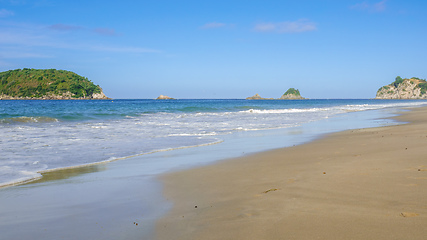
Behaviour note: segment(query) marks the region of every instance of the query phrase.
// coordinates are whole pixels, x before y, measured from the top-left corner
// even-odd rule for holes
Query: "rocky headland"
[[[427,99],[427,84],[426,80],[414,77],[409,79],[402,79],[399,75],[393,83],[382,87],[378,90],[375,99]]]
[[[307,99],[303,97],[302,97],[298,89],[290,88],[281,96],[282,97],[276,99],[272,98],[264,98],[259,95],[260,94],[255,94],[254,96],[245,98],[248,100],[298,100]]]

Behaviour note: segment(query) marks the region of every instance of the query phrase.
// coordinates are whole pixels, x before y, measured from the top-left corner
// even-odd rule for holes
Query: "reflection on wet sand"
[[[67,179],[78,176],[84,174],[98,172],[107,170],[107,163],[102,163],[100,164],[96,164],[92,165],[84,166],[69,168],[55,170],[44,172],[41,173],[42,177],[36,180],[26,183],[24,185],[42,183],[51,181]]]

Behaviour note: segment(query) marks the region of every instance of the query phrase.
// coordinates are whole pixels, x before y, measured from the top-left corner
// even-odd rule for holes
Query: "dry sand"
[[[398,120],[411,122],[409,124],[377,128],[353,130],[332,134],[320,140],[298,146],[270,151],[220,162],[213,165],[173,173],[162,176],[166,198],[175,203],[171,212],[157,223],[157,239],[388,239],[427,239],[427,108],[417,108],[398,117]]]

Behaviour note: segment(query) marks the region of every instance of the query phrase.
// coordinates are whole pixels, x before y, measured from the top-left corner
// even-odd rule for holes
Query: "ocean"
[[[424,105],[426,101],[408,100],[296,100],[289,101],[278,100],[122,100],[10,100],[0,101],[0,181],[0,186],[41,178],[40,172],[108,161],[113,161],[163,151],[216,144],[221,144],[226,136],[243,132],[254,132],[266,130],[293,128],[305,123],[317,121],[352,112]]]
[[[351,129],[386,126],[400,123],[388,118],[406,107],[426,106],[426,101],[408,100],[232,100],[221,100],[56,100],[10,100],[0,101],[0,185],[5,186],[28,181],[24,184],[0,188],[0,231],[4,239],[103,239],[154,239],[157,220],[168,213],[174,203],[165,198],[158,177],[165,173],[204,165],[227,159],[263,151],[305,143],[329,133]]]

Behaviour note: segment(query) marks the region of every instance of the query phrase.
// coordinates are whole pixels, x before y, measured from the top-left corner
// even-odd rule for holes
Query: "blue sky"
[[[178,1],[152,0],[138,1],[20,0],[0,0],[0,71],[21,68],[52,68],[72,71],[88,78],[103,88],[107,96],[114,98],[155,98],[161,94],[177,98],[244,98],[258,93],[264,97],[279,97],[290,87],[298,88],[305,98],[373,98],[378,88],[393,81],[396,76],[427,78],[427,1],[395,0],[370,1],[356,0],[301,0],[297,1],[253,0]]]

